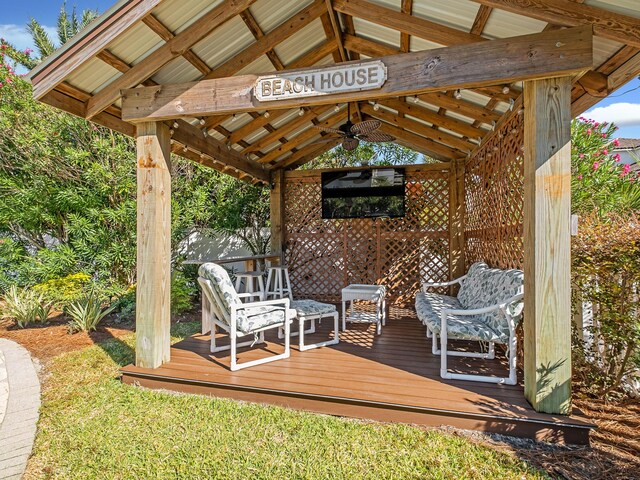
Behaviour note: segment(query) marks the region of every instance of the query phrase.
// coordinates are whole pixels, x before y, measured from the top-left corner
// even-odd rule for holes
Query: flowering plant
[[[611,212],[623,213],[640,210],[640,179],[637,173],[633,172],[630,165],[620,163],[620,154],[612,154],[612,150],[620,143],[614,136],[617,127],[610,123],[600,123],[582,117],[572,122],[572,212],[584,215],[595,211],[598,215],[605,216]]]

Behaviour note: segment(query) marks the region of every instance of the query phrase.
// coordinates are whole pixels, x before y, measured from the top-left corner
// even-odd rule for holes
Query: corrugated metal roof
[[[235,17],[219,27],[191,48],[211,69],[215,69],[255,43],[254,36],[240,17]],[[413,0],[413,15],[436,23],[468,32],[473,24],[480,5],[472,0]],[[151,13],[175,35],[183,31],[208,12],[222,4],[225,0],[165,0]],[[136,65],[164,43],[158,35],[140,21],[115,39],[108,47],[109,51],[128,64]],[[546,22],[494,8],[483,31],[485,38],[496,39],[541,32],[546,27]],[[258,0],[248,9],[264,33],[268,34],[299,11],[311,4],[313,0]],[[322,23],[318,18],[275,47],[275,52],[285,65],[290,64],[327,40]],[[122,74],[99,59],[94,58],[72,71],[66,80],[75,87],[93,95]],[[177,57],[159,70],[152,78],[159,83],[178,83],[198,80],[203,74],[183,57]],[[399,49],[401,35],[399,31],[354,17],[355,35]],[[584,4],[635,17],[640,19],[640,0],[586,0]],[[606,61],[622,47],[622,43],[599,37],[594,37],[594,63],[596,67]],[[235,74],[260,74],[274,71],[274,66],[266,55],[262,55]],[[220,125],[232,133],[252,120],[252,116],[240,113],[234,121],[228,119]],[[485,106],[491,97],[467,90],[462,90],[462,99],[475,105]],[[442,47],[431,41],[411,36],[410,51],[419,51]],[[296,108],[269,123],[275,128],[279,128],[298,118]],[[400,12],[401,0],[367,0],[372,3]],[[246,141],[253,142],[269,134],[264,127],[245,136]],[[444,115],[471,125],[475,119],[446,110]],[[509,109],[509,103],[499,102],[490,109],[503,114]],[[311,122],[307,122],[295,131],[288,134],[288,139],[311,127]],[[439,106],[421,101],[417,104],[437,113]],[[333,64],[333,55],[326,55],[317,65]],[[211,136],[221,141],[226,141],[225,136],[212,129]],[[405,116],[419,125],[432,125],[409,115]],[[321,121],[335,114],[332,108],[317,119]],[[439,127],[442,131],[460,138],[461,134]],[[274,141],[263,153],[282,144]],[[88,31],[105,21],[102,16]],[[480,128],[486,131],[492,126],[481,123]],[[75,38],[63,50],[78,42]],[[235,145],[234,149],[241,151],[242,147]],[[523,87],[519,81],[515,86]],[[124,0],[117,4],[122,7]],[[299,146],[315,141],[311,140]]]

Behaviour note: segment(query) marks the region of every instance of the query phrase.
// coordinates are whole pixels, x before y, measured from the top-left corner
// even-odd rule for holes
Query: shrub
[[[575,306],[579,302],[590,302],[593,307],[593,324],[589,329],[594,341],[584,347],[581,342],[576,343],[583,348],[583,366],[590,367],[582,370],[587,376],[587,383],[596,395],[604,395],[618,388],[624,377],[640,366],[640,218],[609,214],[605,219],[599,218],[595,213],[581,220],[579,236],[574,237],[572,248],[572,277]]]
[[[96,329],[97,325],[104,317],[115,309],[115,304],[107,308],[103,308],[102,304],[102,300],[96,292],[90,291],[82,297],[70,303],[67,310],[67,314],[70,318],[69,326],[72,332],[83,331],[88,332]]]
[[[76,273],[60,278],[55,278],[39,284],[34,285],[33,289],[49,301],[55,306],[62,309],[74,301],[78,300],[84,295],[86,287],[90,280],[90,276],[85,273]]]
[[[45,301],[42,295],[32,290],[25,289],[21,290],[14,285],[9,288],[5,298],[5,306],[3,318],[9,318],[14,319],[20,328],[24,328],[30,324],[37,322],[45,322],[51,310],[51,304]]]
[[[193,304],[193,300],[197,292],[194,282],[189,280],[181,270],[175,270],[172,274],[171,291],[171,312],[174,314],[180,314],[192,308]]]
[[[118,318],[122,320],[129,320],[135,318],[136,296],[136,285],[134,284],[129,287],[114,303],[115,310],[118,314]]]

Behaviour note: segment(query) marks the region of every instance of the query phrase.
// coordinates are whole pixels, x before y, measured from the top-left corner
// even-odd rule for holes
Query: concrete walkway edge
[[[27,350],[15,342],[0,338],[0,350],[4,359],[4,365],[0,364],[0,369],[5,369],[0,374],[0,391],[5,391],[4,402],[0,392],[0,408],[6,403],[4,418],[0,417],[0,480],[10,479],[17,480],[22,477],[31,452],[36,433],[40,402],[40,384],[32,358]]]

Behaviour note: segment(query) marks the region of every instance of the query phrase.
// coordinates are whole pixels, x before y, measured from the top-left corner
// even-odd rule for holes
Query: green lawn
[[[97,346],[59,356],[52,363],[45,385],[39,430],[26,478],[113,479],[117,478],[260,479],[361,479],[474,479],[517,479],[546,477],[514,457],[460,437],[403,425],[389,425],[337,418],[285,409],[191,395],[163,393],[123,385],[117,379],[119,366],[130,363],[133,357],[132,345],[134,340],[132,335],[123,341],[111,340]],[[177,336],[185,335],[197,326],[192,324],[173,332]]]

